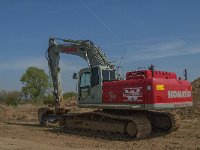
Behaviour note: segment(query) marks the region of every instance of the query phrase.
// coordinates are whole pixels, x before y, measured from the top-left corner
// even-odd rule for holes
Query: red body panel
[[[103,103],[106,104],[161,104],[170,104],[177,103],[177,106],[181,103],[190,102],[192,102],[191,91],[192,90],[191,85],[188,81],[184,80],[178,80],[176,74],[172,72],[170,72],[154,71],[153,75],[152,76],[152,71],[148,70],[144,71],[128,72],[126,75],[126,80],[122,80],[109,82],[104,82],[102,87],[103,93]]]

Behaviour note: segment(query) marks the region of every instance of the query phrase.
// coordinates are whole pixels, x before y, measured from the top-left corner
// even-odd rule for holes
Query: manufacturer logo
[[[62,52],[77,52],[77,48],[73,47],[68,47],[70,48],[64,48],[63,47]]]
[[[186,91],[168,91],[168,98],[191,98],[191,91],[190,91],[184,90]]]
[[[141,97],[142,99],[142,89],[141,91],[142,87],[137,87],[135,88],[125,88],[123,93],[123,97],[127,98],[127,99],[123,101],[138,101],[136,102],[142,101]]]

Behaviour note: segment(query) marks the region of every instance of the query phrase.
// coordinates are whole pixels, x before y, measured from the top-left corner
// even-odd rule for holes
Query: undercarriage
[[[130,110],[97,110],[89,112],[81,113],[72,113],[68,112],[60,114],[56,114],[51,110],[45,110],[44,108],[39,110],[39,119],[41,124],[54,123],[58,122],[60,127],[62,127],[67,132],[80,132],[84,133],[91,132],[109,135],[117,135],[133,137],[133,138],[140,139],[148,137],[151,135],[152,131],[163,130],[161,131],[170,132],[176,130],[179,126],[179,117],[175,114],[167,112],[148,111]]]

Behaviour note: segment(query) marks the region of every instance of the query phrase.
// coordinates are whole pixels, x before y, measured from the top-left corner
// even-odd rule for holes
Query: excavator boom
[[[104,66],[111,68],[113,67],[106,56],[99,47],[96,46],[92,41],[86,40],[74,40],[68,39],[52,38],[53,37],[49,38],[49,47],[47,51],[47,58],[51,77],[52,77],[53,84],[54,90],[54,94],[56,98],[56,107],[60,108],[60,103],[63,99],[62,92],[62,85],[60,77],[60,71],[59,62],[60,58],[59,54],[62,53],[74,55],[76,55],[82,58],[87,61],[88,64],[91,68],[99,65]],[[60,44],[57,42],[61,41],[65,43]]]

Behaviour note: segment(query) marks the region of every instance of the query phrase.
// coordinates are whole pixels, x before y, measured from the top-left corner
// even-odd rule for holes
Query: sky
[[[34,66],[43,69],[48,73],[48,69],[47,62],[45,58],[45,53],[48,46],[48,38],[52,36],[60,38],[68,38],[76,40],[91,40],[98,46],[102,48],[107,57],[117,66],[120,64],[123,68],[124,75],[128,71],[137,70],[138,67],[147,67],[151,64],[155,65],[157,70],[172,71],[177,73],[177,75],[183,77],[183,70],[187,67],[189,81],[192,81],[200,76],[200,1],[196,0],[150,0],[84,0],[45,0],[41,1],[37,0],[32,1],[22,0],[1,0],[0,9],[0,75],[0,90],[20,90],[23,86],[19,79],[29,66]],[[82,59],[76,56],[61,54],[61,72],[64,91],[74,91],[76,88],[76,80],[72,80],[72,76],[73,72],[78,72],[82,67],[87,67],[87,63]]]

